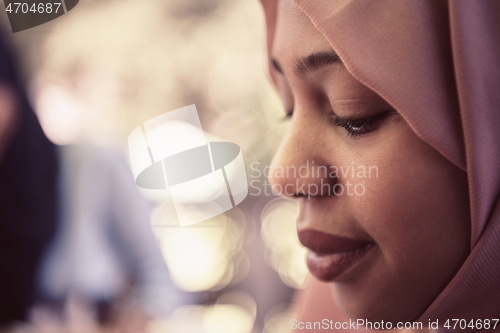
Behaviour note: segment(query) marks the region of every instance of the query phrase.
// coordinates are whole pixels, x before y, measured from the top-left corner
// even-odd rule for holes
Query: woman
[[[312,172],[297,179],[292,172],[270,174],[272,185],[290,189],[285,195],[300,201],[301,212],[298,221],[299,240],[309,249],[308,266],[316,278],[330,283],[337,306],[350,318],[378,322],[390,322],[395,329],[398,322],[421,321],[426,329],[430,319],[443,328],[454,329],[446,324],[448,319],[464,319],[468,324],[458,328],[476,331],[484,329],[485,320],[499,319],[500,313],[500,266],[497,259],[500,254],[500,219],[497,200],[500,189],[500,141],[497,133],[500,78],[500,41],[495,33],[500,30],[500,2],[479,1],[389,0],[372,1],[356,0],[321,2],[283,0],[263,1],[267,20],[271,76],[290,119],[289,130],[273,161],[273,170],[306,167]],[[376,167],[377,173],[370,175],[362,172],[367,166]],[[358,186],[358,192],[347,192],[348,186]],[[308,306],[321,301],[309,298]],[[338,172],[318,172],[321,168]]]

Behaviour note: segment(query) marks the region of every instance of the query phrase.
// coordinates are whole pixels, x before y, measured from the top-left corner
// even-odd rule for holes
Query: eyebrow
[[[328,51],[326,52],[320,52],[311,54],[302,59],[298,61],[295,66],[294,71],[298,76],[302,76],[306,73],[312,71],[317,70],[323,67],[331,65],[338,62],[341,62],[340,58],[336,52],[332,51]]]
[[[308,72],[320,69],[320,68],[331,65],[335,63],[341,62],[341,60],[337,53],[333,51],[325,51],[311,54],[297,61],[295,65],[294,72],[298,76],[302,76]],[[283,74],[281,67],[275,58],[271,58],[272,65],[279,73]]]

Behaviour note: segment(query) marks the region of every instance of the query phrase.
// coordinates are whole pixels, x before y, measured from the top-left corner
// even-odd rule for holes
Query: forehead
[[[322,52],[332,50],[331,46],[324,36],[318,31],[309,19],[292,0],[279,0],[276,27],[271,54],[272,57],[276,59],[285,67],[289,64],[294,64],[296,60],[317,52]]]

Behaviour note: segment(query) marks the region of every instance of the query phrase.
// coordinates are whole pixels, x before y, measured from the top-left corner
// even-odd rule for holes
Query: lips
[[[309,269],[314,276],[323,281],[333,281],[338,278],[358,261],[373,245],[373,243],[365,240],[353,239],[330,234],[310,229],[300,231],[298,235],[300,242],[310,250],[307,257],[307,262]]]

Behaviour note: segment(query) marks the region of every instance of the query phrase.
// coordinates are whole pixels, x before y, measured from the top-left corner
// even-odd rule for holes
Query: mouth
[[[327,282],[332,282],[337,280],[360,260],[375,244],[369,241],[348,238],[308,229],[299,232],[299,239],[303,245],[310,249],[307,258],[307,264],[309,269],[314,276],[320,280]]]

